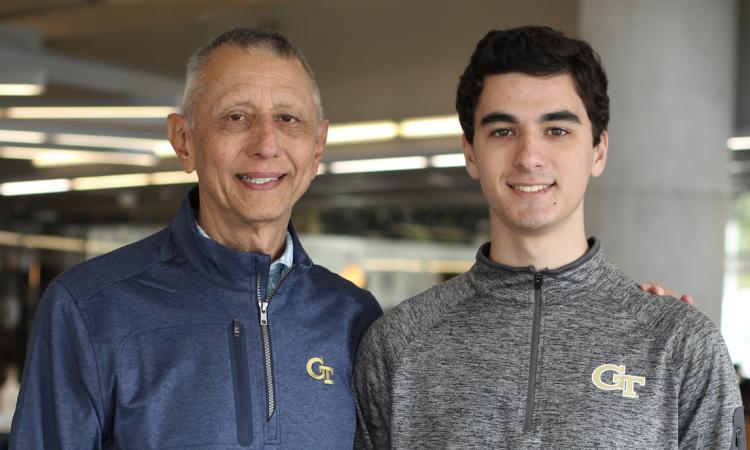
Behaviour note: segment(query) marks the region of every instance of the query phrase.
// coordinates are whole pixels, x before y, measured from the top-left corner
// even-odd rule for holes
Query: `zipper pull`
[[[235,320],[233,320],[232,328],[232,332],[234,337],[237,338],[240,336],[240,328],[239,321]]]
[[[535,273],[534,276],[534,285],[535,289],[541,289],[542,286],[543,276],[541,273]]]
[[[267,310],[268,306],[268,301],[261,301],[259,302],[260,314],[260,323],[263,327],[264,326],[268,324]]]

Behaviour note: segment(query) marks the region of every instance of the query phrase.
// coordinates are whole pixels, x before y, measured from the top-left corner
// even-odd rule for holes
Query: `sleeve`
[[[722,337],[712,322],[705,317],[703,326],[693,332],[685,341],[681,370],[682,374],[678,405],[679,409],[679,448],[724,448],[745,450],[740,446],[744,441],[744,422],[742,418],[742,404],[737,381],[731,360]]]
[[[391,373],[387,361],[386,344],[380,340],[377,321],[366,334],[359,345],[352,380],[357,416],[357,425],[355,437],[355,449],[387,449],[391,447],[390,437],[392,389],[391,382]]]
[[[99,449],[102,445],[102,404],[96,362],[88,331],[78,308],[68,292],[60,283],[52,281],[41,300],[35,316],[16,409],[11,428],[10,450],[50,449]]]

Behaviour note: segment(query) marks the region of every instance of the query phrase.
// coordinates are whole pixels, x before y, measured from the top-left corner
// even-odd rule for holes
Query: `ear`
[[[600,141],[598,145],[594,147],[593,163],[591,169],[591,177],[597,177],[601,175],[605,169],[608,151],[608,134],[607,130],[603,130],[600,136]]]
[[[462,147],[466,163],[466,169],[470,176],[475,180],[479,178],[479,173],[474,152],[473,145],[469,143],[464,132],[462,136]]]
[[[327,134],[329,126],[329,119],[323,119],[319,125],[319,129],[318,136],[314,152],[313,159],[317,164],[323,159],[325,145],[327,141]]]
[[[324,153],[325,145],[327,141],[327,134],[329,126],[329,119],[323,119],[319,125],[319,129],[318,134],[315,145],[312,162],[311,169],[313,171],[312,176],[313,180],[317,176]]]
[[[181,114],[173,113],[167,117],[167,124],[168,138],[177,156],[184,171],[190,174],[196,167],[195,160],[196,156],[193,148],[191,132],[187,118]]]

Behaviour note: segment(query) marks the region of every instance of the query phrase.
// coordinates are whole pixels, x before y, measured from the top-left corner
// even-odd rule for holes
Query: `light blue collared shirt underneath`
[[[284,269],[290,269],[293,264],[293,241],[290,233],[287,229],[285,239],[285,248],[283,254],[277,259],[272,262],[269,271],[269,278],[267,286],[269,294],[280,280]],[[200,235],[208,239],[213,240],[201,227],[196,220],[196,226]]]

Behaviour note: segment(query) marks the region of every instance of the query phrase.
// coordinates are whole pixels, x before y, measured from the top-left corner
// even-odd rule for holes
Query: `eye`
[[[288,114],[280,114],[278,117],[280,121],[287,123],[294,123],[298,122],[298,120],[295,116]]]
[[[547,134],[551,135],[552,136],[560,137],[570,134],[569,130],[563,128],[555,127],[554,127],[547,130]]]
[[[510,136],[514,134],[513,130],[508,128],[500,128],[502,129],[497,129],[492,132],[491,135],[497,137],[505,137]]]
[[[227,117],[229,120],[235,122],[243,120],[244,116],[240,113],[232,113],[227,116]]]

